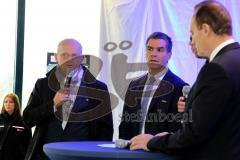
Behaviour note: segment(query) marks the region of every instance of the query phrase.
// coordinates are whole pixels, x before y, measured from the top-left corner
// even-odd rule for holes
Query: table
[[[148,160],[153,160],[157,159],[164,160],[177,160],[178,158],[161,153],[145,152],[147,151],[139,150],[131,151],[127,149],[120,149],[111,147],[109,146],[113,146],[114,142],[92,141],[84,141],[80,142],[61,142],[45,144],[43,148],[44,151],[48,156],[51,160],[114,160]]]

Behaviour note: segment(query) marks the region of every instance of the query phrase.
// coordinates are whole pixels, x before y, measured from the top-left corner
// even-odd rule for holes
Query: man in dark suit
[[[109,93],[106,85],[95,78],[85,67],[81,65],[82,57],[82,48],[80,43],[73,39],[65,39],[59,43],[57,53],[55,54],[55,58],[58,63],[58,66],[54,68],[47,74],[45,78],[38,79],[31,94],[26,108],[23,113],[23,119],[26,125],[30,127],[36,126],[35,132],[29,146],[27,154],[25,159],[32,159],[37,160],[48,159],[46,155],[43,152],[43,145],[50,142],[69,141],[97,140],[108,141],[112,141],[113,127]],[[72,112],[76,114],[71,114]]]
[[[147,133],[155,135],[156,134],[163,131],[174,132],[181,127],[181,114],[177,112],[177,103],[178,99],[182,94],[182,86],[187,85],[185,82],[170,71],[167,66],[169,60],[171,56],[172,44],[171,38],[165,34],[160,32],[153,32],[148,38],[146,42],[146,50],[147,62],[149,70],[147,74],[140,78],[132,81],[129,85],[125,98],[125,102],[120,126],[119,127],[119,138],[129,140],[135,136],[139,134]],[[151,77],[155,79],[153,83],[149,85]]]
[[[133,150],[138,149],[143,149],[153,151],[161,151],[167,153],[183,155],[184,159],[205,160],[221,159],[222,160],[240,160],[240,123],[238,123],[240,112],[240,47],[239,43],[235,42],[232,37],[232,27],[231,18],[227,10],[219,3],[215,1],[204,1],[195,6],[195,12],[192,18],[191,25],[191,32],[194,44],[196,45],[198,55],[207,58],[209,63],[206,63],[202,68],[193,87],[188,96],[186,104],[186,113],[192,113],[192,122],[188,121],[185,121],[182,129],[178,130],[175,134],[164,133],[160,133],[159,136],[145,135],[135,137],[131,140],[131,144],[130,148]]]

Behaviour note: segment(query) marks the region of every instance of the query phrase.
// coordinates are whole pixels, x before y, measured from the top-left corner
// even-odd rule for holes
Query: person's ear
[[[210,34],[212,30],[210,26],[208,24],[204,23],[203,25],[202,23],[202,28],[204,35],[208,36]]]

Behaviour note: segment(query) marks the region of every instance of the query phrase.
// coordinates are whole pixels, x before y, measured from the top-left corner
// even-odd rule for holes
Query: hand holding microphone
[[[189,93],[191,89],[191,87],[187,85],[185,85],[184,87],[183,85],[182,92],[184,97],[187,98]]]
[[[191,87],[186,85],[184,85],[182,90],[183,96],[179,97],[178,104],[177,102],[178,107],[177,105],[178,111],[179,112],[184,112],[185,108],[185,104],[186,106],[185,102],[191,89]]]
[[[70,96],[70,88],[72,76],[70,74],[68,75],[67,75],[64,81],[64,88],[60,89],[55,95],[54,100],[53,98],[54,104],[54,106],[57,107],[61,106],[64,103],[65,106],[70,106],[72,102],[70,99],[69,94]]]
[[[71,73],[70,75],[69,73],[65,79],[64,86],[66,96],[67,95],[66,99],[67,98],[65,102],[64,101],[65,105],[65,106],[70,107],[71,103],[72,105],[72,101],[69,97],[70,93],[70,88],[72,77]]]

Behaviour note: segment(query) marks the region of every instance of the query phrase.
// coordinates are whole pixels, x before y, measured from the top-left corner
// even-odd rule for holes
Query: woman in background
[[[27,147],[31,137],[31,130],[26,128],[24,124],[23,123],[22,118],[20,112],[20,105],[19,100],[17,95],[13,93],[10,93],[5,96],[0,116],[0,160],[23,160],[26,153]]]

